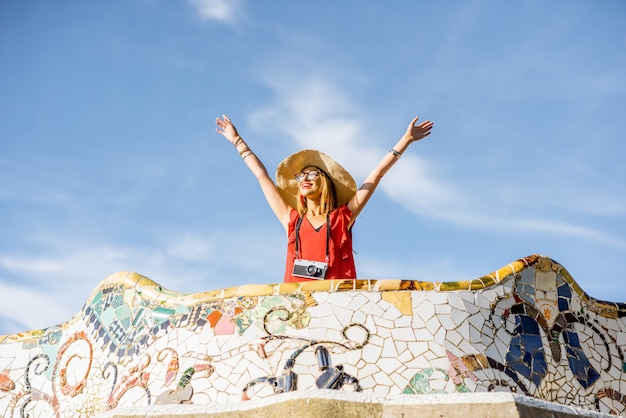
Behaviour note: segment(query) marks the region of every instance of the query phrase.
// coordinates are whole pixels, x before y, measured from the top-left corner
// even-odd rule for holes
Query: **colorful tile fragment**
[[[626,304],[599,301],[587,296],[562,266],[549,258],[535,255],[514,262],[489,275],[467,282],[422,282],[403,280],[350,280],[244,286],[195,294],[181,294],[164,289],[145,277],[132,273],[116,273],[100,283],[79,314],[60,326],[0,337],[0,417],[30,416],[83,417],[126,406],[175,403],[234,403],[313,388],[370,392],[379,395],[506,391],[607,413],[626,414],[626,360],[622,349],[626,344]]]

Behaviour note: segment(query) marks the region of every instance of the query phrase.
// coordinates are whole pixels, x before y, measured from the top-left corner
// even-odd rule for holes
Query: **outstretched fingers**
[[[410,123],[407,132],[411,138],[412,141],[417,141],[429,135],[433,126],[433,122],[427,120],[418,124],[417,123],[419,118],[417,115]]]
[[[237,131],[234,125],[230,119],[226,115],[222,115],[222,118],[218,117],[216,118],[215,122],[217,126],[216,132],[222,135],[227,138],[230,142],[234,141],[238,135]]]

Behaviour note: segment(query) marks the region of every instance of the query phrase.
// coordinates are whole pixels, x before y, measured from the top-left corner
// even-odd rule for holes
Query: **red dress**
[[[329,262],[325,279],[356,279],[356,273],[352,247],[352,232],[348,227],[352,214],[345,204],[330,213],[330,219],[331,231],[329,243]],[[324,223],[317,231],[305,217],[301,223],[299,234],[300,240],[299,248],[300,254],[300,259],[324,262],[326,257],[327,223]],[[288,242],[284,282],[293,282],[313,280],[292,275],[294,261],[296,257],[295,252],[296,235],[295,230],[300,215],[295,209],[291,209],[288,227]]]

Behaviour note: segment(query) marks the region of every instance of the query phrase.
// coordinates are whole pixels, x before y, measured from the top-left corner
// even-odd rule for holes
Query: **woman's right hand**
[[[236,142],[239,137],[237,130],[231,120],[225,115],[223,115],[222,118],[216,118],[216,126],[217,124],[216,132],[224,136],[227,140],[233,144]]]
[[[417,125],[416,124],[419,118],[415,117],[410,123],[408,127],[404,136],[409,140],[409,143],[418,141],[429,135],[430,135],[433,124],[431,121],[424,121]]]

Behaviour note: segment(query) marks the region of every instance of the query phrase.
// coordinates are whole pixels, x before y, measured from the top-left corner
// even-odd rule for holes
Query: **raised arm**
[[[258,157],[253,153],[245,142],[238,133],[232,121],[225,115],[221,118],[216,118],[217,132],[223,136],[234,145],[244,162],[257,179],[264,195],[271,208],[287,232],[290,208],[284,200],[278,191],[275,184],[269,175],[264,165]]]
[[[429,121],[422,122],[416,125],[419,117],[415,117],[409,124],[405,133],[396,144],[383,158],[374,170],[368,176],[353,198],[346,204],[352,213],[351,224],[363,209],[377,187],[381,179],[400,157],[403,152],[414,142],[418,141],[429,135],[434,124]]]

